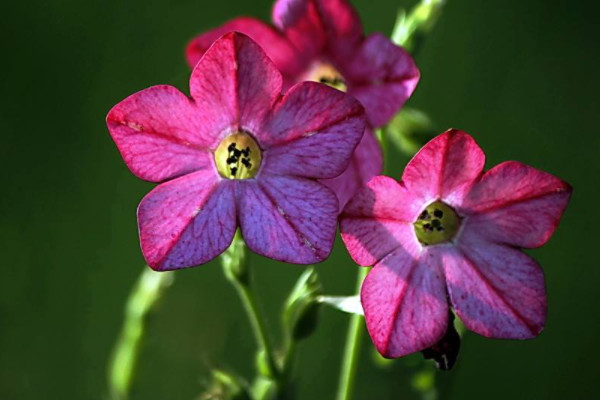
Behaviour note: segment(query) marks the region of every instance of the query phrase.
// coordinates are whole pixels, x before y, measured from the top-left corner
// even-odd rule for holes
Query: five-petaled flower
[[[282,96],[282,75],[258,45],[246,36],[238,33],[227,33],[205,53],[192,72],[190,82],[191,99],[170,85],[155,86],[132,95],[115,106],[107,116],[108,128],[128,167],[138,178],[162,183],[143,198],[138,209],[138,221],[142,251],[149,265],[156,270],[168,270],[204,264],[229,247],[238,224],[248,248],[258,253],[283,262],[307,264],[322,261],[331,251],[337,224],[338,202],[333,192],[317,180],[337,176],[346,168],[352,153],[362,136],[365,124],[364,108],[350,96],[325,85],[311,82],[299,83]]]
[[[305,80],[318,81],[348,92],[362,103],[366,110],[369,126],[348,167],[340,176],[324,182],[337,193],[341,208],[362,185],[375,175],[381,173],[382,161],[381,151],[371,129],[384,125],[397,113],[415,89],[419,79],[419,72],[410,55],[381,34],[375,34],[365,37],[360,19],[355,9],[345,0],[276,0],[272,16],[274,27],[252,18],[242,17],[234,19],[218,28],[198,36],[189,43],[185,54],[192,68],[216,38],[229,31],[243,32],[255,40],[275,63],[284,76],[284,88]]]
[[[400,182],[385,176],[377,176],[348,204],[341,216],[340,226],[343,239],[353,259],[362,266],[374,266],[363,283],[361,297],[369,333],[379,352],[386,357],[398,357],[430,347],[445,334],[448,322],[448,302],[469,329],[486,337],[524,339],[537,336],[544,327],[546,314],[546,299],[543,272],[535,261],[519,249],[540,247],[551,237],[570,198],[571,189],[568,184],[547,173],[514,161],[504,162],[484,173],[484,153],[471,137],[463,132],[450,130],[430,141],[408,164]]]

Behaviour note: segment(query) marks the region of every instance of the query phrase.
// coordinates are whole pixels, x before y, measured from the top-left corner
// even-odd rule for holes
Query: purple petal
[[[344,172],[336,178],[326,179],[321,181],[336,193],[339,203],[340,213],[351,198],[373,177],[381,173],[383,165],[382,154],[380,146],[371,129],[367,128],[362,139],[356,148],[351,158],[350,163]]]
[[[415,248],[397,249],[378,263],[368,275],[361,288],[361,299],[370,336],[378,351],[385,357],[392,358],[399,357],[425,349],[437,343],[446,332],[448,321],[448,310],[443,273],[434,254],[418,254],[419,249]]]
[[[416,196],[421,198],[424,206],[433,201],[440,199],[452,206],[460,208],[464,197],[466,193],[481,175],[485,161],[484,153],[471,136],[458,130],[450,130],[433,139],[429,142],[414,156],[405,169],[402,180],[408,189]]]
[[[184,176],[160,185],[145,196],[138,208],[138,220],[141,246],[145,259],[152,268],[158,270],[171,270],[203,264],[216,257],[228,247],[232,240],[236,227],[236,216],[233,186],[224,180],[219,183],[215,173],[202,171]]]
[[[340,61],[341,68],[349,87],[348,92],[358,99],[365,107],[369,121],[373,126],[377,127],[387,124],[400,109],[412,94],[415,89],[420,77],[420,73],[411,56],[402,48],[394,44],[387,38],[380,34],[373,34],[364,40],[360,48],[356,49],[349,61]]]
[[[276,107],[263,129],[257,136],[266,150],[264,170],[275,174],[285,174],[316,178],[330,178],[341,174],[348,165],[352,153],[362,137],[365,128],[364,111],[361,105],[351,97],[342,92],[322,84],[311,82],[303,82],[293,87]]]
[[[374,264],[399,247],[412,248],[418,245],[412,222],[416,219],[420,210],[420,204],[415,202],[410,193],[401,184],[386,176],[376,176],[368,182],[365,188],[359,191],[347,205],[340,217],[340,229],[342,238],[353,260],[360,265],[369,266]]]
[[[279,261],[298,264],[308,264],[323,261],[329,254],[332,248],[337,224],[337,200],[334,194],[326,187],[316,182],[305,179],[290,177],[261,175],[260,179],[238,182],[238,206],[241,230],[245,241],[249,248],[257,253]]]
[[[348,50],[356,47],[363,35],[362,24],[356,11],[347,0],[278,0],[275,4],[273,10],[273,23],[282,30],[291,41],[308,60],[319,56],[324,52],[331,52],[339,58],[348,54]]]
[[[444,255],[443,263],[451,302],[458,315],[469,329],[486,337],[496,338],[519,339],[533,338],[539,334],[544,326],[546,314],[546,298],[543,272],[534,260],[518,250],[505,246],[488,243],[474,232],[465,230],[459,241],[457,247],[449,249]]]
[[[321,19],[315,2],[310,0],[277,0],[274,5],[273,10],[272,17],[274,25],[280,29],[306,59],[310,60],[320,55],[326,43],[326,37]]]
[[[280,73],[272,62],[258,45],[245,35],[238,33],[228,33],[219,39],[209,48],[193,70],[190,80],[190,91],[200,109],[210,110],[211,124],[222,128],[216,132],[217,139],[221,139],[226,134],[237,131],[255,132],[259,130],[266,115],[280,95],[282,84],[282,78]],[[218,144],[218,140],[214,142],[213,147]]]
[[[107,126],[126,164],[137,177],[150,181],[158,182],[209,167],[211,162],[210,155],[205,149],[210,143],[210,126],[205,125],[205,113],[197,108],[193,101],[173,87],[164,85],[149,88],[134,94],[114,106],[107,115]]]
[[[543,245],[553,234],[569,201],[572,189],[568,184],[549,174],[518,162],[504,162],[489,170],[468,194],[463,205],[464,212],[471,215],[467,220],[468,226],[493,242],[531,248]]]
[[[186,49],[186,58],[191,68],[193,68],[208,49],[215,41],[223,35],[229,32],[239,32],[246,35],[259,44],[275,64],[280,71],[285,75],[294,75],[300,73],[302,65],[298,62],[299,56],[296,49],[282,34],[272,27],[257,19],[245,17],[240,17],[232,20],[217,28],[200,35],[193,39],[188,45]]]

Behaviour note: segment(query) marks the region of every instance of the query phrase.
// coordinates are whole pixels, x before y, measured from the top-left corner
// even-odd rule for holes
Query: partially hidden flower
[[[348,204],[341,216],[340,224],[342,237],[353,259],[362,266],[374,266],[363,283],[361,297],[369,333],[378,351],[386,357],[398,357],[431,347],[441,339],[447,330],[449,319],[448,306],[453,309],[469,330],[489,338],[524,339],[536,337],[544,327],[547,307],[543,272],[535,261],[519,248],[536,248],[549,240],[557,226],[571,195],[571,186],[552,175],[515,161],[504,162],[484,173],[485,155],[473,138],[464,132],[450,130],[435,138],[422,148],[406,167],[400,182],[385,176],[377,176]]]
[[[248,247],[257,253],[281,261],[306,264],[322,261],[330,253],[335,235],[338,204],[334,193],[317,180],[337,176],[346,168],[352,153],[362,136],[365,124],[364,108],[350,96],[321,84],[308,82],[295,85],[283,96],[281,74],[259,46],[246,36],[238,33],[230,33],[217,40],[196,65],[190,79],[191,99],[173,87],[165,85],[148,88],[129,97],[115,106],[107,116],[108,128],[127,166],[139,178],[161,184],[144,197],[138,208],[138,222],[142,252],[149,265],[155,270],[169,270],[204,264],[229,247],[238,225]]]
[[[410,55],[383,35],[378,33],[365,37],[360,19],[355,9],[345,0],[277,0],[274,5],[272,16],[274,27],[259,20],[247,17],[236,18],[217,28],[196,37],[187,46],[186,57],[192,68],[216,38],[229,31],[242,32],[254,39],[266,52],[284,75],[284,88],[305,80],[321,82],[347,92],[360,101],[365,108],[370,128],[357,148],[347,171],[341,176],[325,183],[335,191],[342,207],[357,189],[382,170],[382,157],[380,148],[373,134],[373,129],[387,124],[400,109],[413,92],[419,80],[419,72]]]

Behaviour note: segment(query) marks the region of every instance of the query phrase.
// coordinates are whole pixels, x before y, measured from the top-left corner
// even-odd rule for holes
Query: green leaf
[[[415,109],[405,108],[393,118],[393,119],[384,129],[384,134],[401,152],[410,156],[414,155],[418,150],[436,135],[433,122],[424,112]]]

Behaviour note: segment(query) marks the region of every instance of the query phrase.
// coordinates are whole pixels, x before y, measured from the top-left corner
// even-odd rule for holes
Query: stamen
[[[250,135],[244,132],[239,132],[226,137],[219,145],[214,153],[216,166],[219,173],[223,178],[232,179],[247,179],[255,177],[260,165],[262,158],[261,151],[256,142]]]
[[[451,241],[457,232],[460,225],[460,218],[452,208],[443,202],[437,201],[427,206],[421,213],[414,225],[415,234],[420,243],[424,245],[431,245]]]

